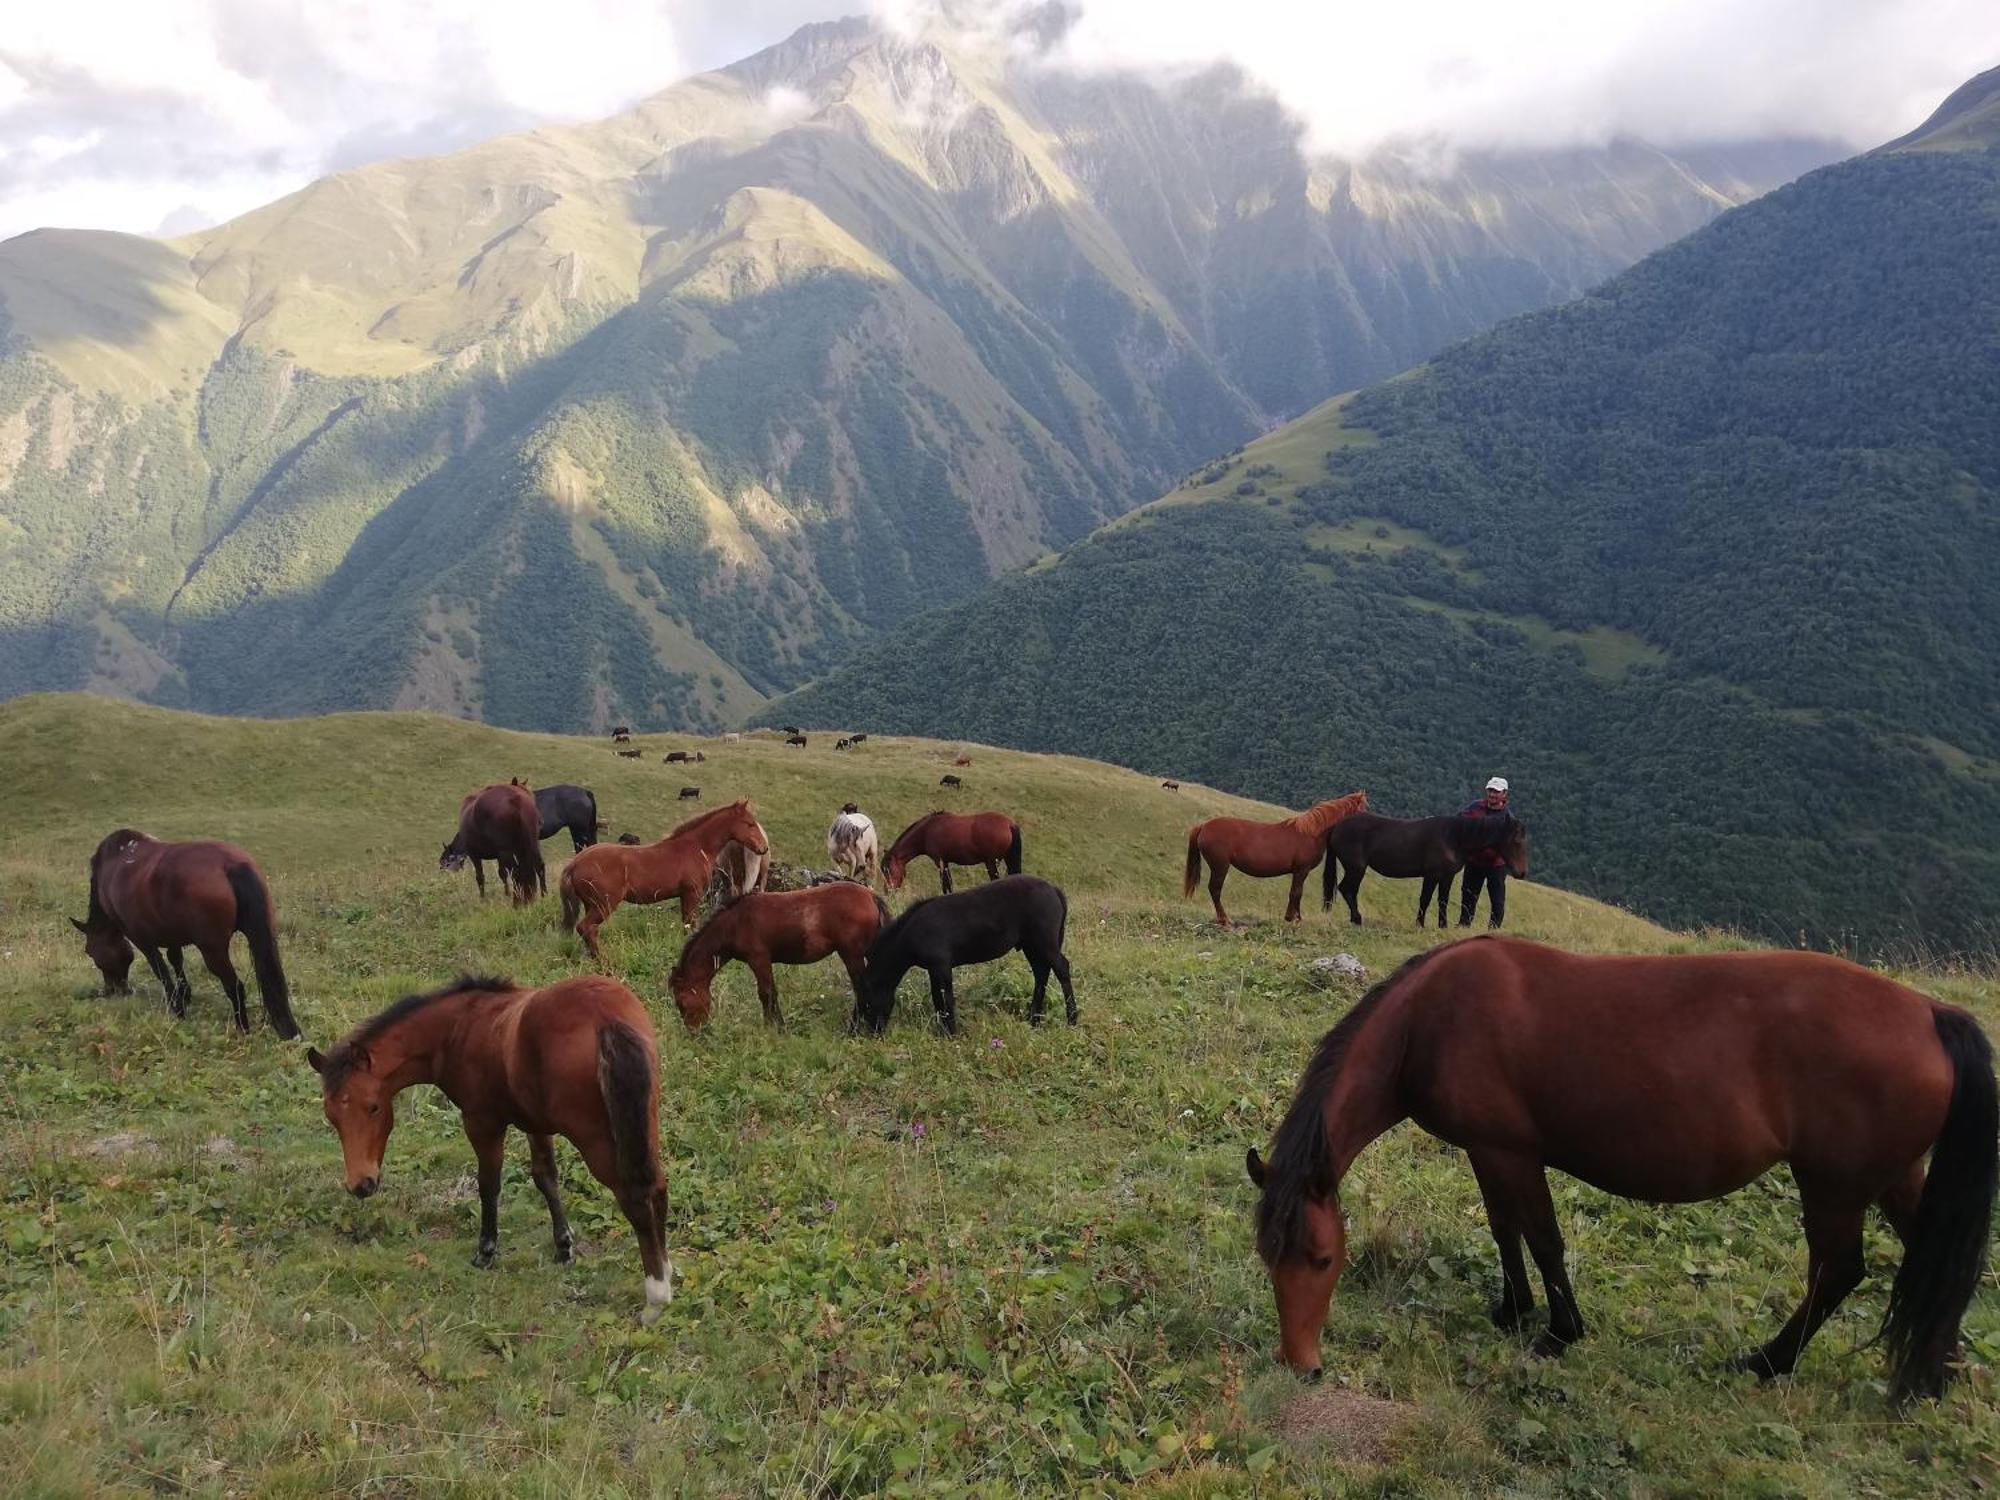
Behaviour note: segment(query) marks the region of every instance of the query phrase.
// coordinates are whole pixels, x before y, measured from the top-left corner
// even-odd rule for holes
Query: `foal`
[[[869,889],[847,880],[797,891],[777,893],[748,892],[722,909],[687,942],[670,976],[668,985],[687,1027],[693,1031],[708,1022],[712,1007],[711,985],[715,974],[733,958],[745,962],[755,977],[765,1020],[774,1026],[783,1024],[772,973],[772,964],[806,965],[838,953],[859,1001],[865,953],[889,918],[887,906]]]
[[[1067,1022],[1076,1024],[1078,1012],[1063,945],[1068,901],[1060,888],[1038,877],[1015,874],[966,891],[919,901],[882,931],[868,953],[855,1014],[856,1024],[878,1034],[886,1028],[901,980],[913,967],[926,970],[939,1023],[948,1034],[957,1030],[953,970],[960,965],[990,962],[1018,949],[1027,958],[1035,979],[1028,1020],[1038,1026],[1044,1017],[1047,979],[1054,972],[1064,993]]]
[[[442,989],[404,998],[360,1026],[325,1055],[310,1048],[306,1059],[321,1076],[324,1113],[341,1141],[347,1190],[363,1200],[379,1190],[395,1095],[411,1085],[433,1083],[457,1106],[477,1159],[482,1221],[474,1266],[489,1267],[497,1251],[497,1215],[506,1133],[511,1126],[528,1135],[533,1179],[550,1209],[557,1262],[572,1259],[572,1235],[563,1209],[552,1139],[561,1134],[577,1148],[590,1172],[613,1193],[637,1235],[643,1265],[647,1323],[672,1299],[671,1266],[665,1249],[666,1186],[658,1149],[659,1072],[655,1039],[646,1009],[627,987],[606,977],[579,977],[534,990],[507,980],[466,976]]]

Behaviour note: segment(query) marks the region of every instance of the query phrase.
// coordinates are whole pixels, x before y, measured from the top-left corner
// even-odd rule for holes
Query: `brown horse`
[[[1215,817],[1193,826],[1188,833],[1183,889],[1184,900],[1194,894],[1205,858],[1210,870],[1209,889],[1218,924],[1227,929],[1231,924],[1220,899],[1227,874],[1232,867],[1259,878],[1290,875],[1291,883],[1284,921],[1301,921],[1301,902],[1306,880],[1325,852],[1327,830],[1342,819],[1367,810],[1366,792],[1357,791],[1271,824],[1232,817]]]
[[[278,950],[274,909],[268,886],[251,856],[237,845],[218,842],[166,843],[127,828],[108,835],[92,854],[87,917],[71,924],[84,935],[86,952],[102,973],[107,993],[126,993],[134,944],[161,984],[172,1015],[183,1017],[192,991],[183,969],[182,946],[193,944],[230,999],[239,1031],[248,1031],[247,990],[230,961],[229,946],[236,931],[245,935],[264,1008],[275,1031],[286,1040],[300,1036]]]
[[[740,799],[689,819],[652,844],[635,846],[597,844],[581,852],[565,867],[560,882],[563,929],[577,931],[594,959],[603,957],[597,933],[609,916],[621,903],[649,904],[679,897],[684,924],[692,927],[719,850],[733,839],[754,855],[767,855],[770,844],[747,799]]]
[[[462,799],[458,830],[453,840],[445,846],[439,862],[441,870],[455,871],[471,859],[480,896],[486,895],[482,861],[489,858],[497,861],[503,890],[511,885],[515,904],[525,904],[546,892],[546,872],[540,849],[541,814],[533,792],[518,779],[506,784],[493,784]]]
[[[984,866],[990,880],[999,878],[999,865],[1004,860],[1008,874],[1022,873],[1022,835],[1017,824],[1007,815],[993,811],[965,814],[935,811],[917,819],[896,838],[885,859],[884,872],[886,888],[893,893],[901,888],[909,861],[929,856],[937,866],[943,893],[952,892],[951,864]]]
[[[712,1007],[711,984],[716,973],[733,958],[743,961],[754,974],[766,1022],[783,1025],[771,965],[809,965],[837,953],[846,969],[858,1003],[866,953],[890,915],[884,902],[866,887],[847,881],[839,881],[793,892],[747,893],[721,910],[687,942],[669,978],[670,991],[688,1029],[694,1030],[708,1022]]]
[[[465,977],[435,992],[405,997],[356,1029],[325,1056],[309,1048],[307,1060],[321,1076],[324,1113],[341,1141],[347,1190],[364,1200],[378,1190],[396,1094],[414,1084],[434,1084],[456,1105],[477,1159],[482,1221],[474,1266],[491,1266],[497,1247],[497,1211],[507,1129],[518,1128],[528,1137],[532,1177],[550,1209],[557,1261],[571,1260],[572,1238],[562,1204],[552,1138],[559,1134],[575,1145],[593,1176],[612,1191],[637,1235],[645,1276],[646,1322],[672,1299],[671,1264],[665,1249],[666,1186],[658,1148],[659,1072],[655,1039],[646,1009],[627,987],[605,977],[580,977],[533,990],[504,979]]]
[[[1906,1246],[1882,1324],[1897,1399],[1941,1390],[1963,1312],[1982,1277],[2000,1157],[2000,1109],[1988,1042],[1971,1016],[1840,959],[1796,951],[1655,957],[1581,956],[1520,940],[1484,936],[1421,953],[1368,993],[1323,1040],[1276,1135],[1268,1168],[1250,1150],[1247,1168],[1261,1189],[1256,1238],[1276,1294],[1284,1362],[1317,1375],[1319,1330],[1346,1256],[1339,1183],[1365,1145],[1406,1117],[1469,1155],[1499,1251],[1504,1290],[1492,1316],[1504,1328],[1524,1321],[1534,1305],[1520,1249],[1524,1238],[1541,1274],[1551,1316],[1534,1350],[1553,1356],[1583,1335],[1545,1172],[1552,1166],[1616,1196],[1656,1202],[1696,1202],[1724,1196],[1786,1161],[1799,1188],[1809,1258],[1804,1301],[1773,1339],[1735,1362],[1763,1378],[1789,1373],[1812,1334],[1864,1277],[1863,1216],[1874,1203]]]

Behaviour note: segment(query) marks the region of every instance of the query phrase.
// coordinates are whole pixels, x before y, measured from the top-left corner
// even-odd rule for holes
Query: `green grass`
[[[2000,1309],[1985,1295],[1967,1325],[1973,1371],[1944,1403],[1897,1422],[1882,1402],[1879,1354],[1859,1349],[1882,1306],[1879,1273],[1821,1335],[1794,1382],[1764,1389],[1720,1370],[1725,1357],[1770,1331],[1800,1291],[1796,1200],[1782,1174],[1716,1205],[1656,1210],[1556,1181],[1590,1339],[1557,1364],[1538,1364],[1483,1318],[1497,1274],[1472,1179],[1460,1156],[1407,1126],[1372,1147],[1348,1180],[1357,1252],[1324,1339],[1333,1381],[1408,1405],[1412,1425],[1385,1466],[1279,1441],[1277,1419],[1298,1388],[1271,1365],[1271,1300],[1249,1244],[1242,1147],[1267,1140],[1312,1041],[1354,997],[1308,983],[1307,959],[1347,948],[1379,974],[1413,948],[1411,885],[1370,881],[1359,932],[1320,916],[1283,931],[1277,885],[1232,881],[1235,910],[1266,920],[1228,936],[1177,897],[1182,831],[1196,817],[1249,805],[1082,761],[973,748],[963,801],[1020,816],[1029,867],[1067,886],[1081,1026],[1025,1027],[1026,965],[1008,962],[963,976],[959,1039],[934,1036],[912,984],[886,1038],[848,1039],[836,966],[780,972],[790,1029],[766,1032],[744,973],[725,974],[710,1034],[684,1035],[662,991],[680,937],[665,908],[621,911],[605,930],[614,964],[655,1013],[665,1074],[663,1123],[680,1294],[662,1322],[642,1331],[633,1241],[607,1196],[560,1147],[580,1260],[558,1270],[518,1144],[503,1196],[498,1268],[470,1269],[476,1214],[469,1152],[440,1096],[406,1094],[377,1198],[348,1200],[311,1073],[265,1030],[237,1040],[205,974],[186,1022],[171,1023],[148,995],[105,1001],[63,916],[82,911],[88,850],[113,826],[236,838],[259,854],[274,884],[301,1021],[319,1044],[396,996],[473,966],[546,981],[582,967],[547,903],[516,913],[434,868],[462,791],[509,774],[590,784],[615,830],[664,828],[681,781],[756,798],[781,859],[822,864],[824,827],[842,800],[858,800],[888,833],[933,804],[950,747],[888,738],[842,754],[819,729],[803,752],[764,738],[709,743],[700,768],[620,760],[604,745],[403,714],[275,722],[209,720],[70,696],[0,706],[0,900],[1,1079],[0,1463],[13,1493],[506,1494],[1071,1494],[1141,1485],[1150,1495],[1924,1495],[2000,1483],[1990,1363],[2000,1355]],[[1675,935],[1575,896],[1527,885],[1514,903],[1519,931],[1578,948],[1673,950],[1728,940]],[[1917,975],[1924,987],[1996,1017],[1991,979]],[[1892,1263],[1878,1228],[1872,1269]]]
[[[1442,615],[1464,624],[1483,622],[1503,625],[1519,632],[1539,651],[1571,646],[1580,652],[1586,672],[1606,680],[1617,680],[1635,665],[1663,665],[1669,654],[1632,632],[1597,624],[1580,631],[1557,627],[1537,616],[1461,608],[1407,595],[1399,600],[1408,606]]]

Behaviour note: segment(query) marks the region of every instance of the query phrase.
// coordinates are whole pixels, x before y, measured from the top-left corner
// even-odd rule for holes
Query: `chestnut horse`
[[[621,903],[649,904],[679,897],[684,925],[692,927],[719,851],[733,839],[754,856],[767,856],[770,844],[746,797],[686,820],[653,844],[635,846],[596,844],[572,858],[560,878],[563,929],[577,931],[594,959],[603,960],[597,931]]]
[[[469,859],[473,864],[479,895],[486,895],[482,860],[496,859],[503,890],[511,885],[515,904],[525,904],[546,891],[546,874],[540,847],[542,818],[533,792],[517,778],[509,783],[491,785],[462,799],[457,833],[440,855],[440,870],[456,871]]]
[[[1290,875],[1291,883],[1284,921],[1301,921],[1301,902],[1306,880],[1325,852],[1327,830],[1342,819],[1367,810],[1366,792],[1358,791],[1272,823],[1229,817],[1211,818],[1189,829],[1182,898],[1193,897],[1205,858],[1210,870],[1209,891],[1219,926],[1231,926],[1221,900],[1224,882],[1231,867],[1260,878]]]
[[[938,867],[942,892],[952,892],[950,865],[984,865],[990,881],[999,877],[999,863],[1004,860],[1009,875],[1022,873],[1022,835],[1017,824],[1007,815],[993,811],[965,814],[935,811],[915,820],[894,841],[883,864],[886,889],[893,892],[901,888],[909,861],[929,856]]]
[[[1863,1216],[1874,1203],[1906,1247],[1882,1323],[1896,1399],[1941,1391],[1964,1309],[1982,1278],[2000,1158],[2000,1112],[1989,1044],[1972,1016],[1841,959],[1798,951],[1657,957],[1576,955],[1517,939],[1485,936],[1420,953],[1371,990],[1323,1040],[1276,1135],[1268,1168],[1251,1149],[1246,1165],[1261,1190],[1256,1239],[1276,1294],[1284,1363],[1318,1375],[1320,1328],[1346,1256],[1339,1183],[1362,1148],[1406,1117],[1469,1155],[1499,1253],[1504,1288],[1492,1318],[1505,1328],[1527,1319],[1534,1303],[1520,1249],[1524,1238],[1541,1274],[1550,1316],[1534,1351],[1553,1356],[1584,1335],[1545,1172],[1552,1166],[1613,1195],[1667,1204],[1721,1198],[1785,1161],[1799,1189],[1809,1259],[1804,1300],[1773,1339],[1734,1362],[1764,1378],[1790,1373],[1809,1338],[1864,1277]]]
[[[557,1262],[571,1260],[572,1237],[561,1199],[552,1138],[560,1134],[575,1146],[593,1176],[611,1190],[637,1235],[644,1270],[645,1322],[672,1300],[672,1267],[664,1245],[667,1196],[659,1149],[659,1071],[655,1038],[646,1008],[626,986],[605,977],[578,977],[534,990],[508,980],[465,976],[440,990],[406,997],[364,1023],[325,1055],[309,1048],[307,1060],[321,1077],[324,1113],[341,1141],[347,1189],[364,1200],[379,1189],[396,1094],[411,1085],[435,1084],[458,1109],[478,1164],[481,1224],[474,1266],[489,1267],[497,1251],[497,1213],[507,1130],[516,1127],[529,1138],[531,1174],[550,1211]]]
[[[808,965],[838,953],[859,1001],[865,954],[890,916],[886,904],[869,889],[846,880],[801,890],[776,893],[748,892],[721,910],[689,939],[669,977],[670,991],[689,1031],[706,1024],[712,1009],[711,984],[716,973],[733,958],[745,962],[755,977],[765,1020],[775,1026],[783,1023],[772,973],[772,964]]]
[[[300,1036],[278,950],[274,909],[268,886],[251,856],[237,845],[219,842],[166,843],[128,828],[108,835],[92,854],[87,917],[71,924],[84,935],[86,952],[103,975],[107,993],[125,993],[134,944],[161,984],[173,1016],[184,1017],[192,990],[183,970],[182,946],[194,944],[231,1001],[238,1029],[248,1032],[247,989],[228,957],[233,933],[244,933],[267,1017],[282,1039]]]

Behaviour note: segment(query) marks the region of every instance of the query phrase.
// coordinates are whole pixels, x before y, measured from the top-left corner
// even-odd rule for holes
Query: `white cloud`
[[[48,222],[148,231],[236,214],[332,169],[382,157],[446,150],[528,123],[603,116],[695,69],[721,65],[782,37],[804,21],[864,7],[907,34],[941,22],[993,36],[1033,15],[1046,32],[1051,8],[1023,0],[503,0],[63,0],[11,10],[0,36],[0,237]],[[1491,0],[1426,0],[1419,5],[1350,0],[1070,0],[1074,20],[1050,56],[1058,66],[1180,71],[1227,59],[1259,79],[1305,122],[1314,146],[1352,154],[1389,138],[1421,137],[1455,145],[1552,146],[1633,134],[1669,144],[1789,133],[1834,135],[1860,147],[1909,129],[1953,86],[2000,59],[2000,5],[1991,0]]]

